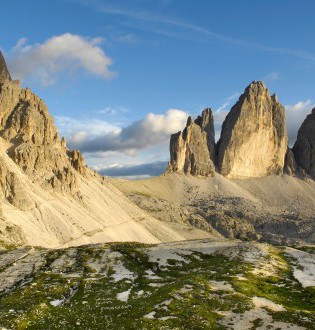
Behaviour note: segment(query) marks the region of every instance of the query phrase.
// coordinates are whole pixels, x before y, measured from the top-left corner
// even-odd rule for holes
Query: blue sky
[[[13,76],[22,80],[22,86],[28,86],[45,100],[62,135],[66,136],[69,146],[83,150],[88,164],[98,169],[110,169],[110,175],[123,175],[125,169],[126,174],[145,175],[156,174],[158,165],[162,168],[168,159],[168,135],[183,128],[188,114],[195,116],[204,108],[209,106],[215,111],[217,138],[222,120],[248,84],[254,80],[264,80],[270,90],[278,95],[279,101],[287,107],[288,126],[291,143],[301,122],[314,105],[315,94],[315,22],[313,18],[315,2],[306,0],[301,1],[287,0],[268,1],[154,0],[81,0],[27,1],[14,1],[2,0],[0,16],[0,47],[6,57]]]

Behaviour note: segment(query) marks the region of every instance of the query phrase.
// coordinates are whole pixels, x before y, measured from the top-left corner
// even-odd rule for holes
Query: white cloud
[[[181,110],[171,109],[164,114],[159,114],[149,113],[142,119],[133,123],[126,127],[120,128],[111,125],[104,121],[96,120],[80,122],[69,118],[57,117],[57,125],[70,136],[68,140],[71,147],[86,152],[101,152],[118,151],[133,156],[139,151],[164,143],[168,142],[171,134],[182,130],[185,126],[188,117],[187,113]],[[75,127],[75,131],[72,129]]]
[[[85,136],[91,138],[102,135],[114,132],[120,131],[120,128],[103,120],[95,119],[81,118],[83,119],[74,119],[69,117],[61,116],[55,116],[55,121],[58,128],[60,132],[60,134],[68,138],[71,136],[81,136],[81,137]]]
[[[27,45],[27,38],[20,39],[10,53],[8,64],[13,77],[19,79],[32,78],[39,79],[43,85],[50,85],[54,83],[62,72],[72,75],[79,70],[83,70],[87,73],[107,79],[113,78],[116,74],[109,69],[112,64],[112,60],[108,57],[100,46],[103,40],[102,38],[88,38],[68,33],[52,37],[41,44]]]
[[[304,101],[300,101],[295,104],[291,105],[285,105],[286,111],[287,127],[289,139],[289,144],[291,147],[295,143],[298,131],[301,125],[305,119],[307,115],[311,113],[312,108],[314,108],[315,104],[312,100],[308,99]]]

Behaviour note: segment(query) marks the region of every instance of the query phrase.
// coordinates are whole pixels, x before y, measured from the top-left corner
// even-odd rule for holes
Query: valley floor
[[[0,251],[0,328],[5,329],[243,329],[315,329],[315,248],[300,248],[276,247],[266,244],[223,239],[203,239],[151,245],[136,243],[120,243],[100,244],[60,249],[22,248]]]

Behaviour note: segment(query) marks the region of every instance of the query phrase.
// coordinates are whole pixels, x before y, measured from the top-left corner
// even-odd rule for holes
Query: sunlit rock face
[[[184,130],[171,136],[170,145],[170,161],[168,167],[168,172],[174,172],[204,176],[212,176],[215,171],[215,138],[213,118],[211,109],[205,109],[202,113],[194,122],[190,116],[188,119],[187,124]]]
[[[301,168],[315,180],[315,107],[309,116],[308,115],[302,124],[298,132],[297,140],[293,148],[293,150],[297,164]]]
[[[76,187],[76,179],[74,173],[76,171],[84,175],[85,169],[82,156],[77,152],[71,152],[67,151],[65,141],[60,139],[57,129],[45,103],[29,89],[21,88],[19,80],[11,80],[3,55],[0,53],[0,135],[1,143],[4,143],[8,149],[7,153],[10,157],[34,182],[38,182],[40,185],[63,191],[74,191]],[[3,187],[10,186],[10,190],[15,191],[15,197],[18,193],[17,180],[12,177],[10,170],[2,164],[1,171]]]
[[[285,121],[285,109],[278,101],[276,95],[271,95],[263,82],[252,82],[246,89],[227,116],[223,124],[220,139],[218,143],[218,169],[221,174],[230,178],[260,177],[272,174],[282,174],[287,150],[288,140]]]

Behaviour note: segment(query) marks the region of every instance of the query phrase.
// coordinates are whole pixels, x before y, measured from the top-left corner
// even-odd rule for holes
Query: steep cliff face
[[[281,174],[283,171],[288,141],[285,122],[285,109],[278,101],[275,95],[270,96],[269,91],[262,82],[254,82],[246,88],[244,93],[233,107],[223,123],[220,139],[218,143],[218,168],[221,174],[230,178],[260,177],[272,174]]]
[[[43,186],[51,187],[63,191],[74,191],[76,187],[76,179],[74,173],[75,170],[85,175],[85,168],[82,157],[78,152],[67,152],[64,141],[61,141],[52,117],[49,113],[46,104],[28,88],[24,89],[20,87],[19,81],[12,81],[8,72],[3,56],[1,54],[0,59],[1,80],[0,78],[0,135],[8,144],[7,153],[16,164],[33,180]]]
[[[215,163],[215,149],[214,128],[213,117],[211,109],[205,109],[202,113],[194,122],[190,116],[188,119],[187,124],[183,132],[179,132],[171,136],[170,145],[170,160],[167,171],[170,172],[175,172],[195,175],[206,176],[213,175],[215,168],[214,161]]]
[[[0,225],[0,247],[4,244],[19,244],[55,247],[113,241],[137,241],[149,243],[156,243],[160,241],[181,240],[185,238],[178,232],[158,221],[140,209],[106,179],[102,177],[84,165],[84,161],[80,151],[67,149],[65,138],[60,138],[53,120],[44,102],[29,89],[21,89],[19,81],[12,81],[2,55],[0,61]]]
[[[298,132],[297,140],[293,148],[294,155],[298,166],[304,170],[306,174],[309,174],[315,180],[315,107],[311,113],[311,114],[307,116],[305,120],[301,126]]]
[[[2,54],[0,50],[0,84],[4,82],[5,81],[9,80],[10,81],[11,79],[6,63]]]

